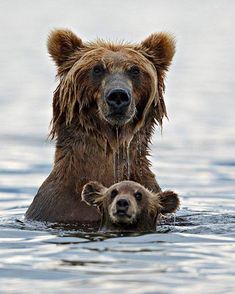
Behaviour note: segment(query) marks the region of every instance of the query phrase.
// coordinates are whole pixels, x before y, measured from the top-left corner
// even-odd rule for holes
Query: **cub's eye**
[[[93,70],[93,74],[97,76],[101,76],[104,72],[105,71],[103,66],[101,65],[98,65],[94,66]]]
[[[136,192],[134,195],[137,201],[140,201],[142,198],[142,193],[140,192]]]
[[[130,74],[134,77],[138,77],[140,73],[140,70],[138,66],[132,66],[129,71]]]
[[[113,189],[115,190],[112,190],[110,195],[112,199],[116,197],[118,193],[117,189]]]

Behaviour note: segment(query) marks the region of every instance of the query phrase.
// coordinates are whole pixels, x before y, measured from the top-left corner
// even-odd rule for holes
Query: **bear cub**
[[[82,200],[91,206],[95,206],[101,214],[101,220],[100,229],[101,231],[122,232],[152,232],[156,231],[156,225],[161,216],[162,215],[175,212],[179,207],[180,202],[177,194],[172,191],[167,191],[155,193],[147,189],[138,183],[131,181],[124,181],[117,183],[108,188],[97,182],[89,182],[83,187],[82,196]]]

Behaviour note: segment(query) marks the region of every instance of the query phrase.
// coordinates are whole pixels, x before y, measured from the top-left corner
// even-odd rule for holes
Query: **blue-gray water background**
[[[235,284],[235,97],[235,1],[202,0],[192,1],[181,0],[147,1],[93,1],[51,1],[0,0],[0,7],[0,205],[0,293],[69,293],[73,291],[81,293],[171,293],[234,293]],[[56,27],[72,28],[83,40],[91,40],[97,37],[114,40],[140,41],[156,30],[173,32],[177,40],[177,52],[167,79],[165,97],[170,120],[164,122],[163,135],[157,129],[152,146],[152,167],[163,189],[174,189],[180,194],[182,201],[181,209],[176,216],[182,219],[174,225],[172,218],[160,226],[157,233],[137,236],[110,238],[46,228],[35,224],[28,224],[23,221],[23,215],[40,185],[50,172],[53,160],[54,144],[46,141],[51,114],[52,91],[56,87],[55,68],[46,51],[46,41],[49,31]]]

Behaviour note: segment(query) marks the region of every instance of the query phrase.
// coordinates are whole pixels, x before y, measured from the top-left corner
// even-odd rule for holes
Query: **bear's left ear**
[[[84,186],[81,194],[82,200],[91,206],[97,206],[100,208],[103,202],[104,195],[107,189],[106,187],[105,187],[101,184],[97,182],[89,182]]]
[[[55,62],[57,66],[60,66],[69,59],[74,52],[79,50],[83,47],[84,47],[82,40],[73,33],[72,31],[64,29],[55,29],[49,34],[47,45],[49,54]]]
[[[140,50],[143,55],[152,62],[157,69],[164,70],[168,70],[168,68],[171,63],[173,57],[175,53],[175,41],[174,37],[170,34],[161,32],[162,33],[155,33],[151,35],[142,42],[140,44],[137,49]]]
[[[160,212],[163,214],[169,213],[173,213],[179,208],[180,202],[178,195],[175,192],[171,191],[165,191],[157,194],[160,200],[161,207]]]

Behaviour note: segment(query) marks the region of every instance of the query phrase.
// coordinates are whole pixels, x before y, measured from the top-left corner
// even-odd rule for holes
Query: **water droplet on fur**
[[[115,183],[117,178],[116,171],[116,153],[117,152],[113,151],[113,169],[114,183]]]
[[[116,127],[116,136],[117,150],[116,152],[117,156],[116,161],[116,168],[117,182],[121,181],[120,180],[120,151],[119,147],[120,149],[119,142],[119,136],[118,127]]]
[[[113,165],[114,181],[115,183],[120,181],[120,152],[119,135],[119,131],[117,126],[116,129],[116,150],[113,150]]]
[[[132,137],[127,141],[120,146],[120,135],[118,127],[116,129],[116,147],[114,151],[113,152],[113,171],[114,181],[115,183],[125,179],[126,180],[130,180],[131,170],[130,149],[130,145],[133,139],[133,137]]]
[[[129,141],[126,147],[126,153],[127,159],[126,157],[127,163],[127,179],[130,180],[130,147],[131,139],[130,142]]]
[[[137,155],[138,159],[139,171],[139,175],[141,178],[143,174],[142,165],[142,150],[141,139],[141,135],[139,131],[137,135],[138,136],[137,139]]]

